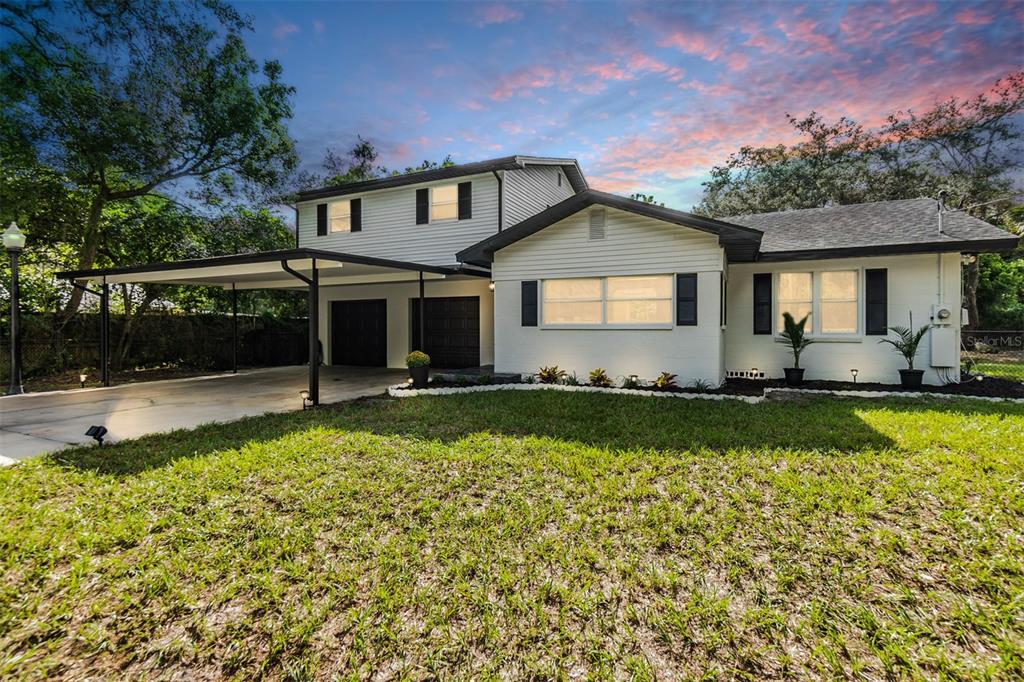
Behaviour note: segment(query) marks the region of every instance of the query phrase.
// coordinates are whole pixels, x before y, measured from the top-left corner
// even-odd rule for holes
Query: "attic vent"
[[[589,236],[590,240],[601,240],[605,239],[606,233],[605,216],[606,212],[602,208],[589,212]]]

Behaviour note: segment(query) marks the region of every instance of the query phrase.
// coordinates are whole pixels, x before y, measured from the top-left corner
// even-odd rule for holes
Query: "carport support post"
[[[238,302],[236,285],[233,281],[231,290],[232,308],[232,373],[237,374],[238,365],[237,362],[238,340],[237,313],[238,315]]]
[[[100,317],[101,328],[100,333],[100,372],[103,385],[109,387],[111,384],[109,366],[109,286],[105,278],[101,286],[100,303],[101,312]]]
[[[425,321],[424,288],[424,283],[423,272],[419,271],[419,324],[418,337],[419,341],[417,350],[423,351],[425,343],[424,339]]]
[[[309,329],[309,398],[313,406],[319,405],[319,336],[318,271],[315,258],[313,259],[308,287],[309,297],[308,307]]]

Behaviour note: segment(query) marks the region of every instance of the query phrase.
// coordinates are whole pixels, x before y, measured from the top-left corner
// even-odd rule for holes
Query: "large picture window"
[[[351,232],[351,205],[349,200],[340,200],[329,203],[329,231],[332,233]]]
[[[435,187],[431,191],[431,209],[430,218],[431,222],[436,221],[454,220],[458,218],[458,186],[455,184]]]
[[[542,317],[544,325],[601,325],[630,326],[671,325],[673,305],[673,278],[669,275],[545,280],[543,284]]]

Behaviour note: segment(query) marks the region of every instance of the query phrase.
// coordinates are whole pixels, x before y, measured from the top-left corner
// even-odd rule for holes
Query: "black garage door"
[[[332,301],[330,310],[331,348],[331,361],[333,365],[387,366],[387,349],[386,300]]]
[[[426,310],[424,351],[430,356],[432,367],[450,369],[480,366],[480,326],[479,297],[442,297],[425,299]],[[420,346],[416,342],[419,332],[419,299],[411,299],[411,348]]]

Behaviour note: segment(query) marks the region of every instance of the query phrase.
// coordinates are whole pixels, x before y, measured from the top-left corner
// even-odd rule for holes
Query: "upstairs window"
[[[453,184],[432,188],[431,193],[430,222],[439,221],[454,220],[458,218],[458,188],[457,184]]]
[[[349,200],[340,200],[329,203],[329,231],[332,233],[342,233],[351,231],[351,204]]]

